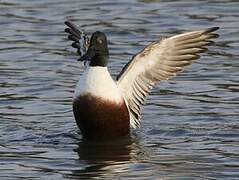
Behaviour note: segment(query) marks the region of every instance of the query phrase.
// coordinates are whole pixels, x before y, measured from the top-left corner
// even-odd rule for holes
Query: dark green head
[[[99,31],[95,31],[97,32],[94,32],[92,36],[91,35],[90,43],[89,47],[87,51],[79,60],[82,61],[90,61],[90,66],[106,66],[108,62],[109,53],[107,43],[107,39],[105,34]]]

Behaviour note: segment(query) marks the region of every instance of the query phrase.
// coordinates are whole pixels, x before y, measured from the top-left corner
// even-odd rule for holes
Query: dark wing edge
[[[69,34],[68,37],[69,40],[73,41],[72,46],[72,47],[77,49],[77,52],[80,56],[87,51],[89,44],[89,39],[87,35],[86,35],[84,31],[80,30],[79,29],[76,25],[69,21],[66,21],[64,22],[67,27],[68,25],[68,28],[65,28],[65,32]],[[83,40],[83,42],[80,41]],[[83,44],[83,46],[80,45]]]

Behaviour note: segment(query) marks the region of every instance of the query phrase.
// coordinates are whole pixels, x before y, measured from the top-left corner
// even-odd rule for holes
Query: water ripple
[[[97,178],[108,179],[236,179],[239,175],[238,171],[239,127],[238,121],[239,107],[238,53],[239,41],[238,21],[239,3],[233,0],[207,1],[138,0],[120,1],[104,0],[100,1],[74,0],[66,1],[62,0],[52,1],[2,0],[0,4],[0,19],[2,24],[0,34],[0,172],[0,179],[93,179]],[[219,33],[220,37],[199,60],[178,76],[168,82],[162,82],[156,87],[148,98],[143,109],[142,127],[132,131],[131,136],[112,142],[84,142],[73,118],[71,103],[75,85],[83,70],[82,65],[76,62],[76,54],[66,39],[64,20],[70,20],[76,23],[89,34],[96,30],[104,31],[108,36],[111,59],[109,65],[111,74],[115,77],[132,56],[150,42],[188,30],[216,26],[220,27]]]

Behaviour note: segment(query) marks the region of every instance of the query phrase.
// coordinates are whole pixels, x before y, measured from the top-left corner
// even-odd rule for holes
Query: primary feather
[[[218,37],[218,35],[214,33],[219,27],[214,27],[205,30],[201,30],[189,32],[167,38],[160,41],[151,43],[142,51],[135,55],[132,59],[123,69],[117,78],[117,84],[120,91],[124,97],[127,103],[130,113],[130,122],[132,127],[139,126],[141,117],[140,112],[141,106],[144,102],[146,97],[151,90],[157,82],[171,78],[177,75],[177,73],[182,72],[186,66],[191,64],[193,60],[200,58],[199,53],[205,52],[208,48],[204,47],[213,43],[210,39]]]
[[[73,41],[72,46],[72,47],[77,49],[77,53],[81,56],[83,51],[84,54],[87,50],[89,45],[89,40],[88,36],[84,33],[84,31],[79,30],[77,26],[74,24],[68,21],[65,21],[65,24],[69,27],[65,29],[65,32],[69,34],[68,37],[69,40]],[[83,42],[79,42],[82,40],[83,38]],[[83,47],[81,47],[81,44],[83,44]]]

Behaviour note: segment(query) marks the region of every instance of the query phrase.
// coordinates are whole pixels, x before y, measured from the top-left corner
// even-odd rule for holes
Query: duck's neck
[[[89,65],[93,67],[95,66],[106,67],[108,62],[108,55],[95,55],[91,60]]]

